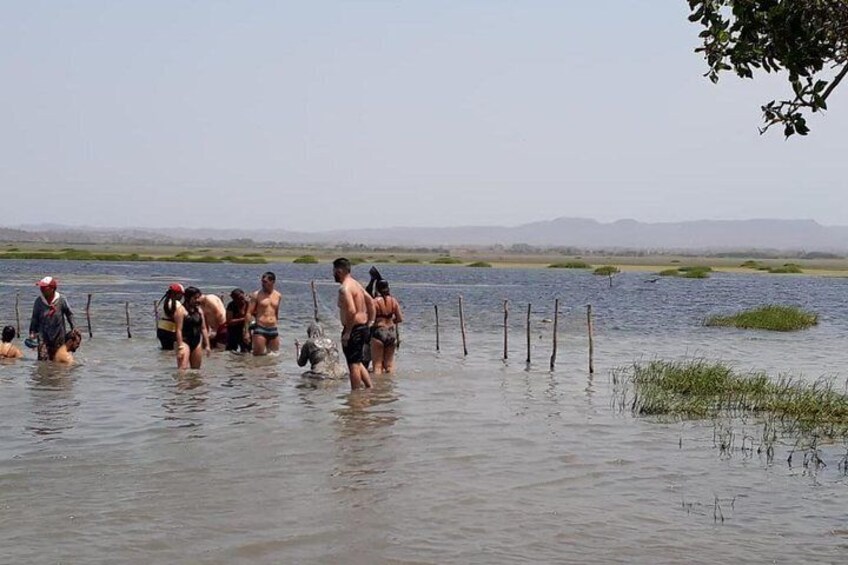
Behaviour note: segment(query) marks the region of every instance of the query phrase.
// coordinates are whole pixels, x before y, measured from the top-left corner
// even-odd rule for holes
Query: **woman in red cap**
[[[159,339],[162,350],[173,351],[176,338],[176,327],[174,319],[174,315],[178,307],[182,307],[181,303],[184,293],[184,287],[178,283],[172,283],[168,288],[166,292],[157,305],[157,313],[160,304],[162,304],[163,312],[162,316],[157,319],[157,338]]]
[[[67,330],[65,324],[66,319],[72,331],[74,327],[74,319],[73,314],[64,297],[57,290],[57,281],[54,277],[46,276],[35,284],[40,287],[41,295],[34,303],[29,332],[30,341],[39,338],[38,349],[38,360],[53,360],[58,350],[64,343]]]

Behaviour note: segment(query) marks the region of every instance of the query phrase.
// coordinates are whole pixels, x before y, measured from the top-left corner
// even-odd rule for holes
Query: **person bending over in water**
[[[41,292],[41,296],[34,302],[29,332],[30,341],[39,336],[38,355],[38,360],[52,360],[65,338],[66,332],[65,319],[72,330],[74,326],[74,316],[65,299],[57,290],[57,280],[50,275],[41,279],[37,284]]]
[[[375,374],[390,373],[394,371],[394,357],[397,345],[397,324],[401,323],[403,319],[399,303],[390,293],[388,281],[384,280],[379,280],[376,285],[378,296],[374,299],[375,311],[375,321],[371,334],[371,351]]]
[[[310,362],[310,369],[301,376],[313,378],[325,378],[334,379],[342,376],[345,372],[340,367],[337,347],[333,340],[325,336],[323,328],[319,322],[311,322],[307,330],[307,340],[300,349],[297,361],[298,366],[302,367]]]
[[[74,358],[73,353],[77,351],[81,343],[82,339],[81,333],[77,328],[69,332],[66,336],[63,344],[57,351],[54,360],[57,363],[69,365],[74,363]]]
[[[338,258],[333,263],[333,275],[336,282],[340,283],[338,301],[341,322],[343,327],[341,339],[343,351],[349,368],[351,389],[355,390],[363,386],[370,389],[372,385],[368,371],[363,363],[364,357],[364,350],[370,338],[370,331],[369,326],[373,323],[375,314],[373,299],[367,294],[362,286],[350,273],[351,266],[349,260],[345,258]]]
[[[208,356],[211,352],[207,328],[203,312],[198,303],[201,291],[195,287],[185,288],[185,305],[178,307],[174,315],[176,327],[176,353],[178,369],[200,369],[202,362],[202,354],[201,347],[206,350]]]
[[[0,342],[0,359],[13,359],[22,358],[23,354],[21,350],[13,344],[11,343],[18,334],[13,326],[5,326],[2,331],[2,342]]]
[[[163,313],[157,322],[157,334],[162,350],[173,351],[176,339],[176,327],[174,321],[174,314],[178,305],[183,300],[184,288],[180,283],[173,283],[169,287],[157,306],[162,305]]]
[[[231,300],[226,309],[227,339],[226,350],[231,351],[249,352],[251,348],[250,340],[244,337],[245,321],[248,305],[248,301],[243,290],[239,288],[235,288],[230,294]]]
[[[227,332],[228,327],[226,323],[226,309],[220,297],[214,294],[201,294],[198,298],[198,304],[203,313],[208,334],[210,337],[210,347],[225,347],[228,341]]]
[[[271,272],[265,272],[261,278],[261,287],[251,299],[247,311],[244,332],[245,339],[250,339],[249,332],[252,328],[252,352],[254,356],[265,355],[268,351],[277,352],[280,348],[280,340],[277,325],[280,305],[282,296],[274,287],[276,279],[275,274]],[[251,322],[256,324],[251,328]]]

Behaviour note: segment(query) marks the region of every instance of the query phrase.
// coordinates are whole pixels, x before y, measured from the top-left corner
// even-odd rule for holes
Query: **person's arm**
[[[308,353],[309,345],[308,341],[300,348],[300,352],[297,361],[298,366],[301,367],[305,366],[309,359]]]
[[[397,324],[402,323],[403,319],[402,311],[399,302],[395,299],[393,299],[395,308],[394,313],[394,322]]]
[[[75,326],[74,321],[74,315],[68,304],[67,300],[64,298],[62,298],[62,311],[64,315],[67,320],[71,330],[73,330]]]
[[[175,351],[178,357],[184,341],[182,334],[185,312],[184,308],[177,306],[174,312],[173,318],[175,326]]]
[[[34,302],[32,313],[29,331],[29,337],[33,339],[36,337],[40,329],[40,322],[42,314],[42,302],[40,299],[36,299],[35,304]]]
[[[349,338],[352,327],[351,321],[354,319],[356,312],[355,302],[350,292],[343,286],[339,290],[339,300],[343,330],[342,337],[345,342]]]
[[[367,315],[367,323],[369,327],[374,324],[376,317],[376,308],[374,300],[371,296],[366,293],[364,296]]]
[[[199,310],[201,317],[201,324],[202,346],[207,351],[207,355],[211,355],[211,348],[209,336],[209,331],[206,324],[205,316],[202,309]]]
[[[257,302],[255,296],[251,295],[249,299],[248,305],[246,310],[244,319],[243,338],[246,340],[248,340],[250,336],[250,328],[249,328],[254,316]]]

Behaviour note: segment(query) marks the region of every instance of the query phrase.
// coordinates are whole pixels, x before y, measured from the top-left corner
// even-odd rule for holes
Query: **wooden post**
[[[528,303],[526,321],[526,344],[527,348],[526,355],[526,363],[529,365],[531,362],[531,324],[530,320],[531,316],[531,304]]]
[[[90,340],[93,337],[90,310],[92,298],[92,294],[89,293],[87,296],[87,299],[85,311],[87,323],[87,327]]]
[[[159,301],[155,300],[153,301],[154,311],[154,317],[155,329],[158,330],[159,314],[158,307]]]
[[[16,324],[16,331],[18,336],[22,335],[21,334],[20,309],[20,291],[17,291],[16,294],[15,304]]]
[[[438,305],[434,305],[435,314],[436,334],[436,351],[439,352],[440,350],[440,339],[439,316],[439,312]]]
[[[459,305],[460,327],[461,331],[463,348],[463,353],[466,357],[468,353],[467,346],[467,342],[465,325],[464,320],[463,300],[462,295],[459,295]]]
[[[592,308],[591,304],[587,306],[587,325],[588,329],[589,351],[589,373],[592,374],[594,373],[594,364],[593,355],[594,351],[593,342],[593,329]]]
[[[559,299],[555,299],[555,309],[553,321],[552,346],[552,354],[550,360],[550,370],[553,371],[555,367],[557,351],[557,344],[558,322]]]
[[[503,341],[504,348],[503,351],[503,356],[504,360],[508,360],[508,300],[504,300],[503,305],[504,312]]]
[[[126,321],[127,337],[132,339],[130,319],[129,301],[125,302]]]
[[[313,305],[313,317],[315,321],[318,321],[318,309],[317,294],[314,279],[310,283],[312,295]]]

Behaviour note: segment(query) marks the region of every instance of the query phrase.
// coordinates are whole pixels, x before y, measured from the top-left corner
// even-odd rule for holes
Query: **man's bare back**
[[[338,302],[340,317],[343,326],[342,339],[342,347],[349,368],[351,388],[353,391],[363,385],[367,388],[371,388],[372,384],[368,371],[364,364],[365,348],[370,340],[370,325],[374,322],[375,312],[373,301],[359,282],[350,275],[350,263],[348,259],[340,258],[333,262],[333,270],[334,280],[340,284]]]
[[[198,302],[205,319],[208,331],[213,334],[217,332],[219,327],[226,324],[226,309],[222,301],[217,295],[211,294],[203,294]]]

